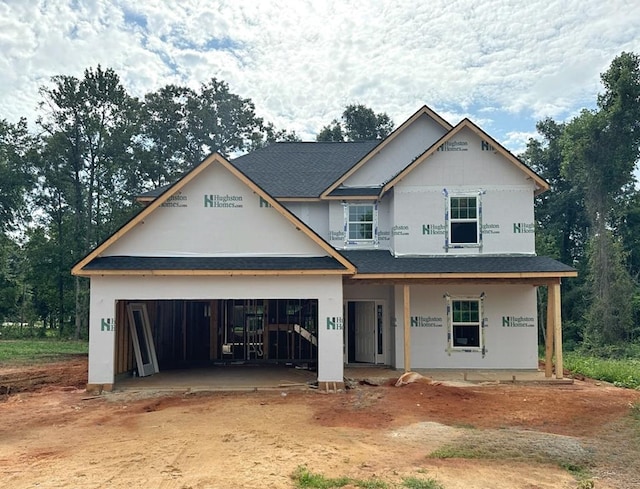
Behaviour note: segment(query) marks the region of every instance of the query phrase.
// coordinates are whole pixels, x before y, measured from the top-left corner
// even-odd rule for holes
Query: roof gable
[[[83,275],[93,273],[84,268],[94,260],[105,256],[130,255],[132,250],[137,249],[134,256],[145,256],[145,250],[140,245],[151,247],[150,256],[204,256],[202,245],[195,242],[195,238],[174,233],[170,226],[161,224],[163,218],[174,222],[189,221],[190,228],[182,226],[181,231],[193,231],[200,236],[215,236],[219,242],[212,246],[215,256],[260,256],[260,249],[263,244],[267,256],[283,255],[302,256],[330,256],[340,263],[343,273],[353,273],[353,265],[338,253],[325,241],[250,179],[219,154],[212,154],[152,202],[73,267],[72,274]],[[184,211],[187,205],[191,205],[204,222],[192,222]],[[227,185],[231,183],[244,191],[227,194],[219,189],[219,185]],[[241,250],[226,250],[232,242],[226,237],[225,233],[243,240],[237,247]],[[173,238],[180,240],[183,244],[168,253],[167,246]],[[276,245],[270,247],[262,242],[270,238],[286,248],[282,254]],[[191,191],[207,189],[207,180],[211,182],[211,194],[195,195]],[[254,216],[246,229],[242,229],[242,221],[249,216]],[[270,232],[270,223],[275,230],[272,236],[263,235]],[[187,190],[190,196],[189,204],[185,202]],[[223,224],[222,228],[217,227],[218,222]],[[154,240],[163,241],[157,245]],[[199,232],[198,228],[209,232]],[[295,243],[286,243],[287,239]],[[301,250],[298,254],[296,246]]]
[[[371,160],[384,149],[400,137],[410,127],[419,119],[424,116],[428,117],[434,121],[446,131],[451,130],[452,126],[445,120],[431,109],[424,105],[403,123],[378,145],[347,171],[343,174],[326,189],[322,194],[323,198],[329,197],[339,186],[344,184],[347,180]],[[383,182],[376,182],[379,184]]]
[[[466,117],[457,125],[419,156],[387,183],[384,185],[381,195],[393,188],[396,184],[405,178],[416,168],[441,148],[449,143],[453,144],[456,136],[467,130],[471,131],[483,141],[487,143],[492,150],[497,154],[501,155],[504,159],[533,181],[536,187],[535,194],[537,195],[549,189],[549,183],[536,173],[506,149],[493,138],[468,119]]]

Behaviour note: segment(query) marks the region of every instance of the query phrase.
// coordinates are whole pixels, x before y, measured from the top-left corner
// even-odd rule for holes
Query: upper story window
[[[356,204],[350,203],[345,205],[345,245],[377,245],[378,238],[377,233],[377,204],[373,203],[360,203]]]
[[[450,240],[451,244],[479,244],[478,199],[474,196],[453,197],[453,195],[450,199]]]
[[[482,249],[482,195],[486,192],[483,190],[471,193],[449,193],[448,189],[443,189],[443,194],[445,198],[445,252],[453,248],[475,248]]]

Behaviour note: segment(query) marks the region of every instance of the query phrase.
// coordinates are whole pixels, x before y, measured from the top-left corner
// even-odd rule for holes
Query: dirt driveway
[[[329,477],[346,476],[365,480],[380,479],[397,488],[404,477],[434,478],[446,489],[465,488],[526,489],[591,487],[579,479],[590,478],[597,488],[622,489],[640,487],[640,422],[630,416],[631,405],[640,402],[640,393],[589,381],[577,381],[572,385],[540,386],[502,385],[436,385],[420,382],[401,387],[361,385],[340,394],[322,394],[314,391],[190,394],[169,395],[156,392],[119,392],[90,397],[82,388],[86,380],[86,358],[75,358],[59,364],[0,370],[0,486],[10,488],[177,488],[181,489],[230,488],[294,488],[290,475],[300,466]],[[452,459],[429,457],[435,451]]]

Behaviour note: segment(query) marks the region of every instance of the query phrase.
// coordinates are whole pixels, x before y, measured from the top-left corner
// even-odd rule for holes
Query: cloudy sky
[[[282,129],[294,130],[305,140],[312,140],[321,127],[340,115],[346,104],[361,103],[378,112],[386,112],[398,125],[425,103],[453,124],[468,116],[515,153],[521,151],[527,138],[535,133],[535,122],[547,116],[564,121],[583,108],[593,108],[600,87],[599,75],[622,50],[640,53],[640,0],[386,0],[254,0],[0,0],[0,118],[14,122],[24,115],[32,124],[37,115],[38,89],[58,73],[82,77],[85,68],[101,65],[115,69],[129,93],[137,97],[171,82],[195,87],[213,77],[226,81],[232,92],[255,103],[258,114]]]

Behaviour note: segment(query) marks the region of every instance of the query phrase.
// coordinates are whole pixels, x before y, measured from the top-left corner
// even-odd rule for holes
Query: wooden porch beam
[[[545,347],[545,378],[551,378],[553,373],[553,353],[555,329],[554,320],[555,320],[554,309],[554,303],[551,298],[551,285],[547,284],[547,309],[546,324]]]
[[[561,302],[560,279],[556,282],[550,283],[548,292],[550,303],[553,308],[554,339],[555,359],[555,365],[556,379],[563,379],[563,362],[562,339],[561,306]]]
[[[403,287],[403,301],[404,305],[403,310],[404,334],[404,369],[405,373],[411,371],[410,350],[411,345],[410,340],[410,286],[406,283]]]

